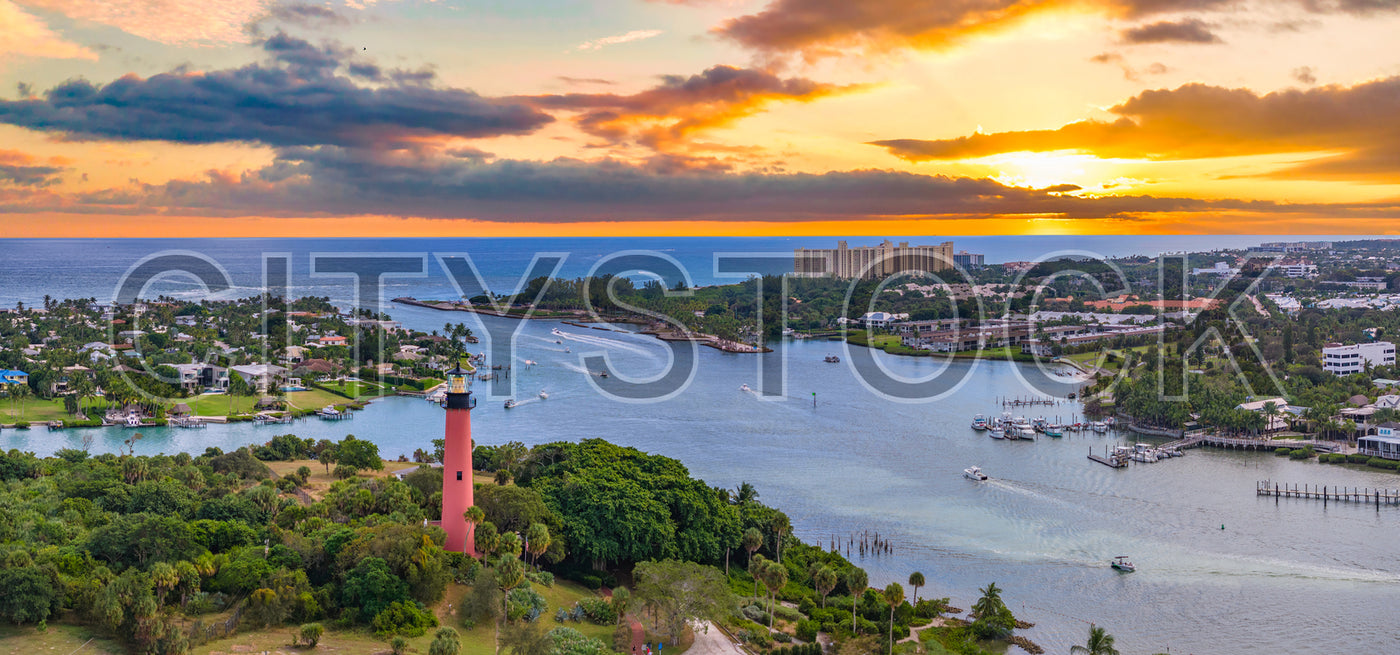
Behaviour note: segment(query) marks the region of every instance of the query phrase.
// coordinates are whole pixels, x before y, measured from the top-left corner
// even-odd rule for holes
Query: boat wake
[[[652,350],[647,348],[615,339],[590,335],[584,335],[561,331],[555,334],[563,339],[577,342],[582,344],[629,352],[655,359],[660,359],[660,355]]]

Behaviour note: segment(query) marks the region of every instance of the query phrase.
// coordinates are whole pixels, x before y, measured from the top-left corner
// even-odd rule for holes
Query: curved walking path
[[[734,644],[722,630],[708,622],[699,622],[693,625],[694,641],[690,648],[686,651],[686,655],[749,655],[746,651]]]
[[[921,631],[931,628],[944,626],[944,620],[941,618],[935,618],[927,624],[919,627],[911,627],[909,636],[899,640],[895,643],[907,643],[916,642]]]

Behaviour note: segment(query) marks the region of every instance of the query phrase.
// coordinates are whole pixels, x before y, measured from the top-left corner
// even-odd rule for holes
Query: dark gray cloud
[[[422,157],[330,147],[283,149],[273,165],[237,176],[212,172],[204,179],[135,186],[72,197],[64,203],[65,210],[160,215],[328,217],[362,215],[533,222],[672,220],[760,221],[857,220],[903,218],[936,219],[976,219],[1028,215],[1042,217],[1139,219],[1180,213],[1239,212],[1285,215],[1333,211],[1336,215],[1400,216],[1395,204],[1299,205],[1237,200],[1210,200],[1145,196],[1077,197],[1071,184],[1035,189],[1008,186],[993,180],[916,174],[885,170],[854,170],[823,173],[702,173],[689,168],[663,175],[650,167],[610,160],[588,162],[566,158],[551,161],[485,160],[478,156]]]
[[[1194,18],[1177,21],[1164,21],[1147,24],[1124,31],[1122,37],[1126,43],[1135,44],[1163,43],[1206,44],[1224,43],[1222,39],[1213,32],[1211,26],[1203,21]]]
[[[74,140],[157,140],[184,143],[251,142],[276,146],[325,145],[372,147],[395,146],[431,137],[487,137],[534,132],[553,118],[524,104],[485,98],[469,90],[434,87],[430,71],[370,71],[359,61],[358,78],[374,72],[390,83],[366,87],[338,71],[351,65],[351,50],[332,45],[319,46],[279,33],[261,43],[269,61],[235,69],[204,72],[175,71],[142,79],[132,74],[100,86],[81,79],[66,81],[36,98],[0,102],[0,122],[62,135]]]
[[[328,6],[293,2],[279,3],[272,7],[269,13],[269,18],[285,23],[309,27],[329,25],[347,25],[352,22],[349,17]]]
[[[1293,78],[1303,84],[1310,85],[1316,84],[1317,80],[1314,69],[1309,66],[1303,66],[1293,70],[1292,74]]]
[[[33,166],[19,165],[0,162],[0,185],[7,184],[30,187],[43,187],[52,185],[60,181],[59,177],[65,169],[51,166]]]

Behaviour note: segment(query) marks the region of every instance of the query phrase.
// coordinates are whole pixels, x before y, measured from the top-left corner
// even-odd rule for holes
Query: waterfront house
[[[1400,423],[1388,422],[1377,426],[1377,434],[1361,437],[1357,439],[1358,454],[1394,460],[1400,460]]]
[[[1374,409],[1400,409],[1400,395],[1389,394],[1378,397],[1375,402],[1366,406]]]
[[[180,386],[185,389],[191,391],[206,389],[227,389],[229,382],[228,371],[224,368],[203,363],[171,364],[180,376]]]
[[[319,337],[316,341],[316,345],[323,346],[343,346],[347,345],[347,337],[336,335],[326,335]]]
[[[26,372],[18,370],[0,370],[0,384],[9,385],[24,385],[28,384],[29,376]]]
[[[289,346],[285,349],[284,360],[290,363],[300,363],[305,359],[306,353],[306,349],[301,346]]]
[[[265,391],[273,386],[287,373],[287,369],[279,366],[268,364],[252,364],[248,365],[234,366],[229,369],[238,374],[246,381],[260,391]]]
[[[901,321],[909,319],[909,314],[897,314],[880,311],[875,312],[868,312],[862,315],[858,320],[859,323],[868,329],[887,329],[892,325]]]
[[[1265,433],[1271,433],[1283,431],[1290,427],[1290,417],[1302,416],[1309,408],[1291,405],[1281,396],[1237,404],[1236,409],[1258,413],[1263,413],[1268,405],[1272,404],[1279,413],[1269,419],[1264,429]]]

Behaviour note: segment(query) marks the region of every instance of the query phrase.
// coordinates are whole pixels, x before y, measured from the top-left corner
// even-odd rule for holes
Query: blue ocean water
[[[605,257],[627,251],[646,251],[676,260],[696,286],[731,283],[737,279],[716,273],[716,253],[771,253],[785,258],[796,248],[831,248],[838,237],[741,238],[733,237],[642,237],[634,238],[558,238],[482,239],[460,238],[348,239],[101,239],[0,239],[0,306],[40,302],[46,294],[55,298],[95,297],[104,302],[112,299],[120,278],[143,258],[165,252],[191,252],[210,258],[226,271],[237,287],[228,293],[234,296],[254,295],[262,286],[263,255],[288,253],[292,258],[292,295],[329,296],[338,302],[353,301],[354,282],[343,278],[312,277],[311,254],[350,253],[391,253],[426,257],[426,276],[419,278],[387,277],[385,294],[443,298],[456,297],[454,288],[434,256],[468,254],[494,292],[513,290],[537,253],[565,253],[560,275],[570,278],[584,276]],[[1246,247],[1280,237],[1228,235],[1203,236],[1049,236],[889,237],[895,243],[933,244],[952,239],[956,249],[985,254],[987,263],[1034,260],[1062,253],[1092,253],[1110,257]],[[149,292],[200,297],[203,293],[190,276],[172,276],[151,287]],[[879,238],[845,237],[851,246],[879,244]],[[1288,240],[1333,240],[1339,237],[1289,236]]]

